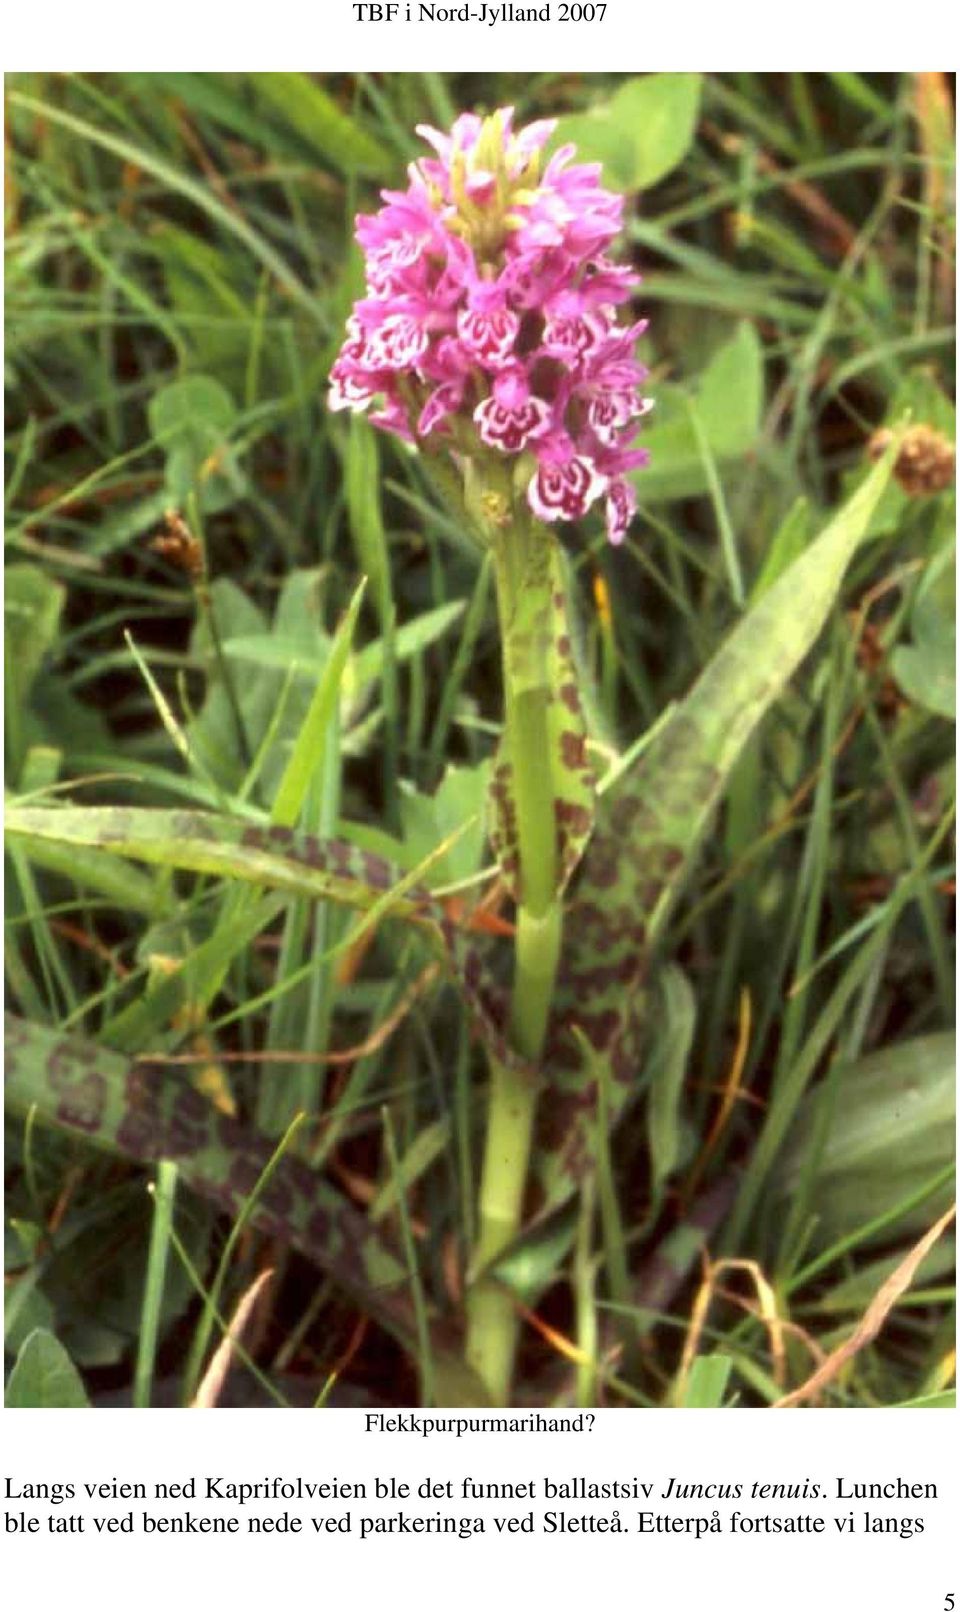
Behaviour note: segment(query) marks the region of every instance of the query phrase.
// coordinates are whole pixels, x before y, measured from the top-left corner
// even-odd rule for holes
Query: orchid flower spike
[[[628,472],[646,463],[647,451],[630,446],[652,402],[640,392],[647,373],[633,353],[646,322],[620,323],[617,309],[631,298],[640,277],[605,256],[622,223],[623,198],[600,187],[598,165],[575,164],[573,146],[561,147],[543,167],[543,149],[556,125],[544,120],[514,133],[510,107],[484,118],[464,113],[447,135],[424,126],[419,131],[435,154],[411,165],[406,192],[384,192],[381,211],[357,217],[356,236],[365,253],[366,293],[348,320],[346,338],[331,372],[329,403],[332,409],[370,410],[371,421],[411,442],[442,442],[462,461],[506,457],[533,513],[543,521],[576,520],[603,497],[609,539],[622,542],[637,503]]]

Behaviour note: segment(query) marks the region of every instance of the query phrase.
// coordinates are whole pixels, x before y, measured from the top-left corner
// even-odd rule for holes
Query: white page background
[[[283,1606],[522,1608],[652,1608],[803,1612],[948,1612],[951,1591],[959,1603],[956,1414],[878,1410],[785,1412],[599,1412],[587,1433],[434,1435],[367,1433],[364,1412],[99,1412],[4,1412],[0,1426],[4,1511],[40,1518],[41,1532],[3,1534],[3,1578],[15,1607],[50,1609],[268,1608]],[[474,71],[819,70],[832,63],[865,71],[931,66],[915,57],[946,52],[946,9],[845,8],[820,1],[795,8],[748,5],[655,7],[610,0],[603,24],[361,23],[341,0],[247,9],[177,2],[155,7],[108,4],[19,8],[5,19],[4,67],[10,70],[252,70]],[[14,1497],[28,1483],[129,1481],[146,1484],[209,1476],[252,1482],[268,1478],[373,1482],[374,1474],[410,1482],[414,1495],[407,1501],[259,1502],[241,1508],[205,1501],[76,1500],[59,1506]],[[539,1497],[543,1481],[573,1479],[701,1482],[818,1481],[830,1497],[837,1481],[935,1483],[937,1500],[814,1501],[552,1502]],[[305,1519],[300,1535],[132,1536],[47,1532],[47,1518],[74,1514],[123,1515],[166,1514],[277,1516],[286,1510]],[[488,1521],[488,1532],[466,1539],[441,1535],[359,1537],[360,1514],[436,1514],[438,1508]],[[417,1499],[416,1486],[425,1479],[458,1483],[465,1474],[485,1481],[535,1481],[539,1498],[511,1503]],[[823,1535],[733,1535],[726,1522],[734,1508],[754,1514],[816,1514],[828,1519]],[[639,1534],[639,1510],[720,1516],[724,1531],[697,1541],[687,1534]],[[625,1534],[546,1534],[538,1528],[550,1509],[624,1518]],[[920,1518],[924,1529],[910,1538],[862,1531],[863,1512],[882,1517]],[[491,1518],[534,1511],[538,1532],[499,1536]],[[353,1534],[314,1534],[309,1517],[354,1512]],[[857,1532],[841,1535],[832,1520],[853,1510]]]

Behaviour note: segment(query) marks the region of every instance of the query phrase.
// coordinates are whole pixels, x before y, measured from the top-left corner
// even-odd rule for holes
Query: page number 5
[[[943,1610],[943,1612],[954,1612],[955,1604],[955,1596],[953,1592],[951,1592],[946,1595]]]

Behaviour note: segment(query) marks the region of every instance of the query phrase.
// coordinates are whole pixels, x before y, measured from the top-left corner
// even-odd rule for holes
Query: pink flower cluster
[[[604,255],[621,226],[623,199],[599,186],[599,165],[571,165],[574,147],[560,148],[540,175],[541,150],[556,125],[544,120],[513,134],[511,108],[483,120],[469,113],[458,118],[448,136],[423,126],[419,131],[437,154],[411,166],[406,192],[384,192],[381,211],[357,218],[357,238],[365,252],[367,292],[347,322],[347,337],[331,372],[330,408],[364,410],[375,404],[370,420],[412,442],[442,432],[455,454],[475,457],[486,449],[509,456],[530,455],[526,495],[532,511],[544,521],[575,520],[603,496],[610,541],[621,542],[635,508],[635,493],[625,473],[647,462],[647,453],[629,446],[651,404],[638,390],[647,373],[633,353],[646,322],[621,325],[616,310],[629,299],[640,278]]]

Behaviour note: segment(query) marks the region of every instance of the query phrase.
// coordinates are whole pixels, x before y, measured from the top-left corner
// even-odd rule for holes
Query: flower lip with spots
[[[367,411],[376,426],[435,449],[445,442],[458,457],[506,456],[532,465],[524,493],[531,511],[543,521],[576,520],[603,497],[610,541],[622,542],[637,504],[629,473],[646,462],[646,453],[630,446],[652,403],[640,391],[647,372],[634,353],[646,322],[621,323],[617,311],[635,292],[640,276],[606,255],[622,224],[623,198],[601,188],[599,165],[576,164],[574,147],[561,147],[543,165],[543,148],[554,131],[550,120],[514,132],[508,107],[485,119],[464,113],[447,134],[424,126],[418,130],[435,153],[410,166],[407,191],[385,191],[380,211],[357,218],[356,237],[365,251],[367,289],[347,323],[347,336],[330,373],[330,408]]]

